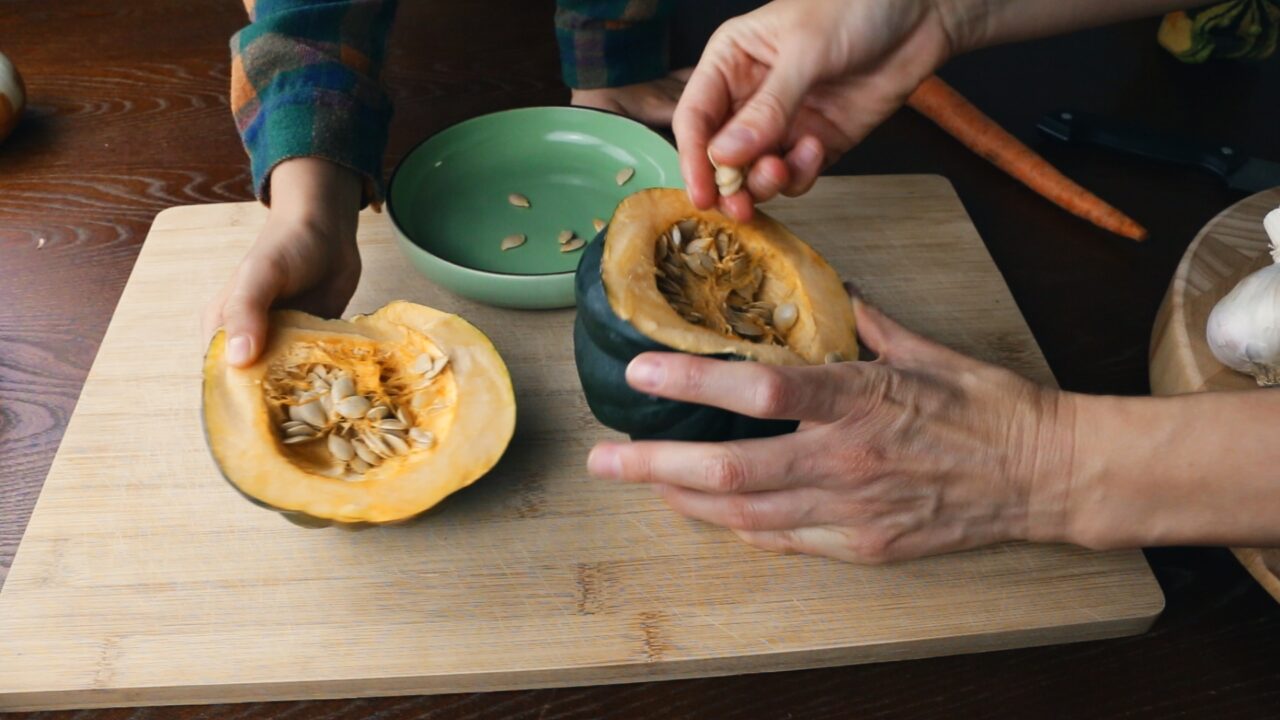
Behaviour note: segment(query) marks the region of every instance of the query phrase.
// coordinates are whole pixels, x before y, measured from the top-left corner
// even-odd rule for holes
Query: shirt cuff
[[[557,29],[564,82],[572,89],[590,89],[628,85],[652,80],[665,76],[668,70],[669,35],[667,23],[661,20],[631,23],[614,21],[593,26]]]
[[[319,157],[353,170],[363,178],[363,205],[380,206],[385,196],[383,177],[383,153],[386,146],[390,109],[373,107],[360,103],[348,92],[311,87],[268,94],[261,108],[252,109],[241,134],[250,158],[255,194],[265,204],[270,204],[270,173],[277,165],[289,159],[300,157]]]

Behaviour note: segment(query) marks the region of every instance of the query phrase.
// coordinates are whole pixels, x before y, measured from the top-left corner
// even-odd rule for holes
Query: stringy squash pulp
[[[651,339],[677,350],[699,354],[730,354],[771,364],[798,365],[857,359],[853,314],[839,276],[819,254],[776,221],[761,212],[749,223],[735,223],[716,211],[696,211],[680,189],[653,189],[634,194],[621,204],[609,227],[599,272],[613,313]]]
[[[272,313],[272,333],[262,357],[250,368],[236,369],[225,363],[226,337],[221,330],[214,338],[205,359],[203,412],[207,437],[214,458],[226,479],[248,498],[306,524],[394,522],[414,517],[487,473],[502,456],[514,432],[515,402],[508,371],[493,345],[480,331],[459,317],[406,302],[394,302],[372,314],[347,321],[325,320],[292,310]]]

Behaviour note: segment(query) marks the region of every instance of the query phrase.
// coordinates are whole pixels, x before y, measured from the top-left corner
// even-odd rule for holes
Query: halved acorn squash
[[[683,190],[660,188],[633,193],[620,204],[609,224],[586,249],[576,275],[577,316],[574,332],[576,365],[591,412],[604,424],[638,439],[723,440],[774,435],[792,431],[797,423],[747,417],[716,408],[656,398],[633,391],[625,381],[625,368],[634,356],[647,351],[683,352],[732,360],[749,360],[778,365],[800,365],[857,359],[853,310],[838,274],[817,252],[763,212],[747,223],[738,223],[715,211],[697,211]]]
[[[295,310],[272,313],[271,334],[261,359],[246,369],[233,368],[225,362],[225,331],[214,336],[204,361],[203,416],[208,445],[225,479],[246,497],[305,526],[380,524],[411,519],[487,473],[500,459],[514,434],[515,396],[506,366],[487,336],[460,317],[406,302],[394,302],[371,314],[347,320],[324,320]]]

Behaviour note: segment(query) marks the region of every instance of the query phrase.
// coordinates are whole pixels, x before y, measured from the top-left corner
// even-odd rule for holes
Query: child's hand
[[[573,89],[571,101],[572,105],[596,108],[622,114],[649,125],[660,126],[670,125],[677,103],[693,68],[685,68],[673,72],[666,77],[647,82],[612,88],[586,89]]]
[[[821,170],[856,144],[903,103],[912,90],[953,52],[946,6],[941,0],[865,0],[857,3],[822,0],[775,0],[758,10],[724,23],[711,38],[675,112],[673,127],[680,151],[682,170],[693,204],[705,210],[719,201],[712,165],[708,161],[708,147],[717,164],[748,169],[743,190],[718,202],[727,213],[742,220],[750,218],[753,204],[780,194],[797,195],[809,190]]]
[[[360,275],[361,263],[356,244],[357,220],[362,188],[356,174],[328,161],[314,158],[298,158],[279,164],[271,174],[272,206],[266,225],[226,286],[207,306],[203,317],[206,337],[224,326],[228,336],[228,363],[241,367],[251,364],[263,351],[268,329],[268,311],[273,307],[292,307],[323,316],[339,316],[354,292]]]

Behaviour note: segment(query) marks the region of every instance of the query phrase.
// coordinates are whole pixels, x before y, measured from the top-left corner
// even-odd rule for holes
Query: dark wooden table
[[[155,213],[171,205],[251,199],[249,175],[227,108],[227,39],[245,20],[235,0],[192,1],[4,0],[0,3],[0,45],[27,77],[31,107],[16,134],[0,147],[0,581],[12,557],[120,292]],[[205,708],[122,710],[75,714],[76,718],[210,717],[443,718],[951,718],[955,717],[1256,718],[1280,716],[1280,606],[1261,591],[1222,549],[1161,549],[1147,552],[1169,602],[1154,631],[1137,638],[961,657],[758,676],[579,689]],[[1064,388],[1090,393],[1147,393],[1147,343],[1156,309],[1178,258],[1199,227],[1239,197],[1205,175],[1097,152],[1041,146],[1049,160],[1150,227],[1152,238],[1143,246],[1119,240],[1068,217],[958,146],[925,121],[904,110],[833,170],[838,173],[941,173],[953,181]],[[1112,114],[1148,125],[1230,144],[1276,161],[1280,153],[1280,59],[1261,65],[1181,66],[1154,44],[1155,20],[978,53],[956,61],[942,73],[1007,128],[1039,146],[1032,127],[1038,115],[1060,106]],[[550,21],[552,2],[404,2],[386,77],[397,103],[388,163],[428,133],[477,114],[516,106],[564,103]],[[690,61],[716,23],[751,3],[701,0],[682,9],[675,40],[677,57]],[[68,713],[37,713],[27,717],[73,717]]]

